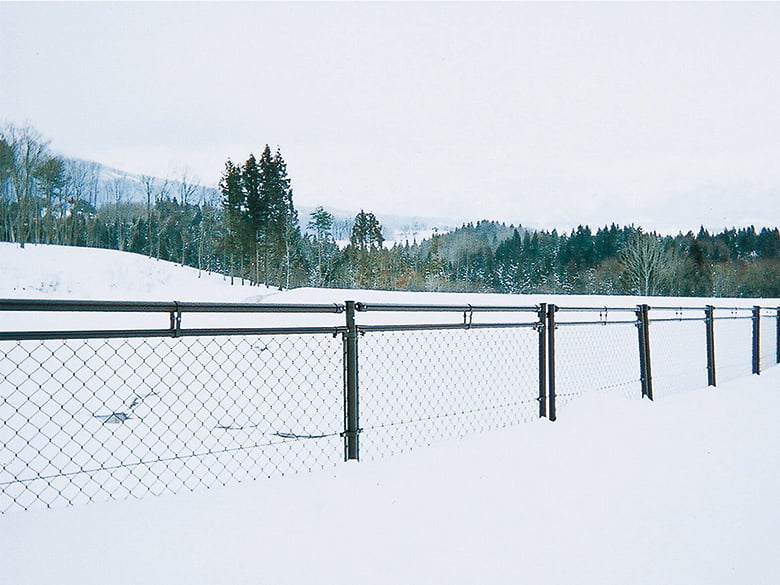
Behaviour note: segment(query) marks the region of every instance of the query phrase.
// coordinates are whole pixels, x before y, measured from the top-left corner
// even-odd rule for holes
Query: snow
[[[229,278],[137,254],[104,249],[26,244],[23,250],[13,243],[0,242],[0,298],[67,298],[101,300],[123,300],[206,301],[237,302],[251,298],[256,299],[274,291],[263,287],[240,286],[240,279],[231,287]]]
[[[680,583],[773,585],[778,579],[780,460],[776,414],[780,409],[780,368],[770,368],[759,375],[730,380],[713,389],[695,388],[656,400],[625,400],[618,394],[592,393],[571,402],[554,423],[543,420],[449,441],[381,460],[341,463],[326,471],[256,481],[202,491],[45,510],[16,511],[0,516],[0,583],[14,584],[225,584],[324,585],[351,582],[404,585],[498,583],[605,585]],[[269,302],[342,302],[348,298],[373,302],[483,302],[530,305],[537,301],[524,297],[301,290],[276,293],[251,287],[231,286],[219,277],[168,264],[117,252],[36,246],[4,246],[0,248],[0,297],[98,298],[184,300],[243,300],[260,297]],[[568,298],[569,305],[637,304],[638,299]]]
[[[188,584],[238,583],[321,584],[348,582],[425,584],[430,583],[572,583],[585,584],[730,583],[773,584],[777,581],[780,468],[777,450],[778,370],[710,391],[701,390],[656,403],[584,399],[554,424],[545,421],[466,438],[378,462],[343,464],[334,471],[267,480],[199,493],[11,514],[0,519],[0,542],[4,581],[18,585],[39,583]]]

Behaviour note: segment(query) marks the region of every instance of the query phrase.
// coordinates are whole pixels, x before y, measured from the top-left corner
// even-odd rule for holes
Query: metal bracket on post
[[[716,386],[716,366],[715,359],[714,336],[714,306],[708,304],[705,309],[706,341],[707,362],[708,382],[708,386]]]
[[[548,417],[549,421],[555,421],[557,417],[556,410],[555,364],[555,315],[557,308],[555,304],[549,304],[547,307],[547,320],[546,324],[547,334],[547,355],[548,393],[548,401],[547,405]]]
[[[170,312],[170,323],[171,337],[178,337],[181,327],[181,321],[182,317],[181,310],[177,301],[173,301],[175,309]]]
[[[642,397],[648,397],[652,402],[653,398],[652,378],[649,336],[649,307],[646,303],[638,306],[636,311],[637,317],[640,366],[640,376],[642,388]]]
[[[359,460],[359,423],[358,392],[359,388],[358,379],[358,331],[355,320],[355,301],[346,301],[346,330],[343,335],[344,345],[345,430],[343,434],[345,441],[345,460]]]
[[[466,329],[470,329],[472,324],[473,318],[473,308],[469,303],[468,310],[464,311],[463,317],[464,321],[464,325]]]
[[[752,373],[757,375],[760,374],[761,369],[760,360],[760,316],[761,306],[754,306],[752,312]]]
[[[538,334],[538,359],[539,393],[538,397],[539,407],[539,418],[547,417],[547,332],[546,323],[547,303],[540,303],[538,311],[538,322],[536,327]]]

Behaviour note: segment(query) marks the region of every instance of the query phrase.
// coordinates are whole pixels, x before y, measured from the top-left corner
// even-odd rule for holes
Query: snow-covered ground
[[[137,254],[103,249],[27,244],[23,249],[12,243],[0,242],[0,298],[66,298],[100,300],[157,300],[238,302],[250,298],[260,298],[272,291],[263,287],[241,286],[238,279],[232,287],[229,278]]]
[[[762,373],[720,383],[716,390],[697,387],[650,402],[622,399],[621,395],[594,393],[571,402],[555,424],[544,420],[449,441],[382,460],[342,463],[329,470],[194,492],[49,510],[16,511],[0,516],[0,584],[53,584],[333,584],[346,582],[424,584],[522,583],[595,585],[622,584],[776,584],[780,566],[780,503],[780,428],[775,421],[780,410],[780,367]],[[240,301],[258,299],[270,302],[342,302],[351,296],[360,301],[508,304],[528,305],[540,299],[524,297],[298,290],[281,293],[231,285],[220,278],[169,265],[158,273],[148,266],[167,265],[141,258],[110,252],[28,245],[23,251],[5,244],[0,249],[0,297],[25,297]],[[572,306],[637,303],[638,299],[564,298],[559,303]],[[705,304],[700,301],[674,299],[662,304]]]
[[[556,423],[545,421],[470,437],[377,462],[342,464],[335,471],[260,481],[198,493],[10,514],[0,518],[1,582],[16,585],[51,583],[80,585],[261,584],[335,584],[349,582],[396,585],[514,583],[598,585],[717,584],[775,585],[780,568],[779,439],[780,371],[774,370],[712,390],[699,390],[655,403],[585,398]]]

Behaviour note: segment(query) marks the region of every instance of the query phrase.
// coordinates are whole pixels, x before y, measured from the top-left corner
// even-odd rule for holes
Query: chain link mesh
[[[641,398],[641,388],[637,328],[635,324],[625,323],[589,324],[568,325],[560,322],[555,330],[555,364],[556,404],[558,410],[564,408],[577,398],[592,392],[604,392],[619,393],[628,398]]]
[[[438,441],[537,419],[539,415],[539,395],[538,332],[531,327],[517,328],[392,332],[369,332],[359,338],[361,439],[361,459],[374,459]]]
[[[706,323],[704,319],[698,321],[674,321],[650,322],[649,329],[652,384],[654,398],[661,398],[686,391],[707,387],[708,381],[706,334]]]
[[[267,336],[0,342],[0,509],[46,507],[182,491],[334,465],[341,455],[342,401],[341,340],[327,335]]]
[[[778,318],[776,310],[762,310],[760,322],[760,365],[762,371],[777,365],[777,337],[778,333],[777,326]]]
[[[732,318],[716,316],[714,323],[714,337],[716,372],[718,385],[719,383],[751,375],[752,371],[752,318]]]

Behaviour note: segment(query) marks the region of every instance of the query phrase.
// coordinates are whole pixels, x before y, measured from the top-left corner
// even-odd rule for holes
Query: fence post
[[[760,314],[761,306],[754,306],[752,312],[752,374],[760,374],[761,367],[760,366]]]
[[[709,386],[716,386],[716,368],[715,359],[714,336],[714,306],[708,304],[705,309],[706,316],[705,320],[706,328],[706,343],[707,361],[708,383]]]
[[[345,430],[343,434],[345,441],[345,460],[359,460],[359,437],[358,368],[358,332],[355,320],[355,301],[346,301],[346,330],[343,335],[344,345],[345,408]]]
[[[539,405],[539,418],[547,417],[547,331],[546,324],[547,304],[542,302],[539,306],[538,315],[539,321],[537,325],[538,331],[538,349],[539,389],[539,393],[538,397]]]
[[[556,412],[556,398],[555,375],[555,313],[558,309],[554,303],[547,305],[547,320],[546,324],[547,334],[547,363],[548,385],[548,401],[547,405],[548,419],[551,421],[555,421],[557,417]]]
[[[640,368],[640,376],[642,388],[642,397],[648,397],[652,402],[653,398],[649,334],[649,307],[646,303],[638,306],[636,313],[638,318],[638,333]]]

